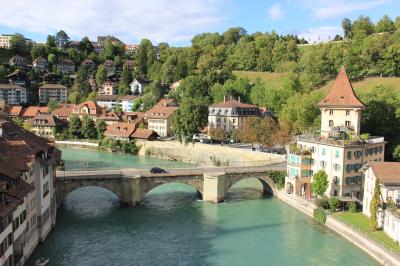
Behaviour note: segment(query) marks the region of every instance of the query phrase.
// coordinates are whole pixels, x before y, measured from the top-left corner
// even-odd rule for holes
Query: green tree
[[[377,178],[375,181],[374,195],[373,196],[370,205],[370,221],[369,226],[371,231],[374,231],[378,229],[378,219],[377,214],[378,216],[378,210],[380,203],[380,196],[381,196],[379,179]]]
[[[68,101],[73,104],[76,104],[80,103],[81,97],[79,92],[75,91],[74,91],[70,93],[68,97]]]
[[[321,197],[322,196],[323,196],[326,191],[328,187],[328,177],[325,171],[323,170],[321,170],[314,174],[313,179],[312,187],[314,194]]]
[[[35,59],[40,56],[44,58],[47,58],[47,54],[46,52],[45,45],[43,44],[34,44],[32,47],[30,52],[33,59]]]
[[[375,32],[379,33],[382,32],[390,32],[395,31],[395,27],[394,23],[387,14],[378,21],[375,27]]]
[[[102,86],[102,85],[106,79],[107,77],[107,73],[105,68],[103,64],[102,64],[98,66],[96,74],[96,82],[98,86]]]
[[[27,44],[28,43],[24,40],[24,36],[22,34],[16,33],[11,37],[10,42],[10,50],[15,54],[24,55],[28,54],[29,50]]]
[[[60,105],[58,101],[54,99],[50,99],[47,105],[48,109],[50,113],[54,111],[53,110],[57,109]]]
[[[97,119],[99,120],[96,120],[96,126],[97,138],[99,139],[103,139],[104,137],[104,132],[106,131],[107,127],[107,125],[104,120],[100,119]]]
[[[130,111],[134,112],[138,112],[141,111],[142,105],[143,105],[143,101],[142,98],[136,98],[132,106],[132,110]]]
[[[88,116],[86,114],[82,119],[82,126],[80,131],[83,136],[88,139],[95,139],[97,134],[97,133],[94,121]]]
[[[53,53],[57,53],[55,38],[54,36],[50,35],[49,36],[48,34],[47,39],[45,46],[46,52],[48,54]]]
[[[226,31],[223,34],[223,42],[228,45],[236,44],[242,37],[243,36],[247,34],[246,30],[244,28],[240,27],[236,27],[234,28],[230,28]]]
[[[131,84],[132,79],[131,79],[132,77],[128,68],[127,67],[123,67],[123,70],[121,74],[119,85],[120,88],[129,88],[130,82]]]
[[[143,76],[147,75],[147,72],[150,67],[155,61],[155,51],[153,45],[150,40],[146,39],[143,39],[140,44],[137,55],[138,71],[139,76]]]
[[[172,123],[175,136],[182,142],[188,143],[193,141],[193,135],[199,132],[203,128],[207,125],[208,119],[208,107],[203,103],[194,99],[188,98],[182,102],[180,106],[173,115],[172,119]]]
[[[400,161],[400,145],[397,145],[394,150],[393,155],[393,159],[396,161]]]
[[[92,54],[90,53],[94,52],[94,48],[90,40],[86,35],[79,43],[78,48],[81,52],[86,54],[87,55]]]
[[[0,83],[4,83],[6,79],[7,73],[7,72],[4,66],[1,65],[0,68]]]
[[[358,19],[353,22],[352,27],[352,32],[354,35],[355,36],[365,36],[373,34],[375,31],[375,27],[371,20],[369,16],[365,16],[361,15]]]
[[[346,18],[345,17],[342,21],[341,25],[342,25],[343,30],[344,34],[344,38],[350,39],[351,37],[352,39],[352,23],[350,19]]]
[[[82,124],[80,119],[77,115],[73,115],[70,117],[69,126],[69,130],[70,134],[76,138],[79,138],[81,135],[81,130]]]
[[[70,39],[68,35],[67,35],[65,31],[61,30],[56,33],[55,40],[56,45],[58,48],[63,50],[68,47],[69,43],[70,43]]]

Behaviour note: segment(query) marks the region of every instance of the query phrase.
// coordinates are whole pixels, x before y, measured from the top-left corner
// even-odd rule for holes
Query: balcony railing
[[[369,136],[368,139],[357,139],[353,140],[335,139],[312,135],[298,135],[296,138],[297,141],[305,141],[318,143],[332,145],[348,146],[355,145],[359,145],[371,143],[381,143],[384,141],[384,137],[374,136]]]

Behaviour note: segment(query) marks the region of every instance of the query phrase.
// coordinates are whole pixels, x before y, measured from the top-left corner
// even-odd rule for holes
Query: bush
[[[285,183],[285,172],[281,171],[271,171],[269,174],[269,178],[275,183],[278,188],[279,189],[283,188]]]
[[[337,209],[338,209],[340,204],[340,200],[338,198],[332,197],[329,200],[329,207],[332,212],[333,212]]]
[[[329,207],[329,203],[327,198],[325,197],[321,198],[317,198],[316,200],[316,204],[317,206],[322,208],[324,209],[328,209]]]
[[[325,224],[327,217],[324,209],[320,207],[316,209],[315,208],[313,215],[315,220],[320,223],[323,224]]]
[[[357,206],[355,202],[350,202],[349,207],[349,212],[352,213],[356,213],[357,211]]]

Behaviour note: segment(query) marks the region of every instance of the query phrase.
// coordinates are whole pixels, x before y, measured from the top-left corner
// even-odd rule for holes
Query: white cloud
[[[317,19],[325,19],[340,18],[349,13],[363,11],[372,9],[388,3],[393,1],[391,0],[337,0],[303,0],[296,4],[301,5],[307,9],[311,10],[313,16]]]
[[[21,29],[32,32],[44,34],[54,33],[60,29],[65,30],[71,37],[78,38],[86,35],[93,39],[97,36],[109,34],[117,37],[126,42],[138,41],[142,38],[148,38],[155,42],[165,41],[170,43],[188,41],[197,33],[213,29],[225,19],[221,15],[222,1],[214,0],[177,0],[173,1],[163,0],[152,0],[148,1],[138,0],[44,0],[35,1],[27,0],[2,0],[2,12],[8,16],[0,16],[0,25]]]
[[[267,12],[270,19],[273,20],[281,20],[285,17],[286,13],[282,8],[280,4],[278,3],[276,3],[270,7]]]
[[[331,26],[323,26],[321,27],[316,28],[312,28],[299,32],[298,35],[301,39],[302,38],[306,39],[309,43],[316,43],[328,41],[334,39],[335,35],[339,34],[340,36],[342,33],[342,29],[341,27]]]

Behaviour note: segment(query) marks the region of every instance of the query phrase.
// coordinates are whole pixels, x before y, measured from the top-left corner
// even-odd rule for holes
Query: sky
[[[6,34],[21,33],[27,37],[39,42],[44,42],[48,34],[54,34],[61,29],[67,32],[72,40],[81,40],[85,35],[94,41],[98,35],[112,35],[129,44],[138,44],[142,38],[148,38],[155,44],[162,42],[166,42],[173,46],[187,46],[194,35],[205,32],[218,32],[223,33],[227,28],[239,26],[245,28],[249,34],[257,31],[264,32],[275,30],[279,34],[296,34],[312,42],[326,41],[338,34],[342,34],[341,21],[345,16],[353,20],[360,15],[367,15],[376,23],[385,13],[393,19],[400,15],[400,0],[258,0],[110,0],[0,0],[1,11],[6,16],[0,16],[0,33]]]

